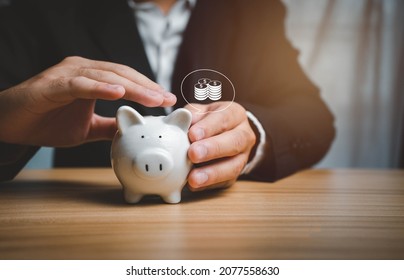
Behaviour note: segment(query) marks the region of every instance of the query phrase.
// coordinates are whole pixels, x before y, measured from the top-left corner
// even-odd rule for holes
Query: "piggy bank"
[[[116,175],[123,187],[124,197],[127,203],[136,203],[145,195],[153,194],[161,196],[164,201],[168,203],[178,203],[181,199],[181,192],[187,180],[187,177],[192,165],[187,155],[190,144],[187,133],[191,123],[192,117],[191,113],[185,109],[178,109],[167,116],[148,116],[144,117],[132,108],[127,106],[121,106],[117,112],[117,119],[118,131],[113,140],[111,150],[111,160],[114,171]]]

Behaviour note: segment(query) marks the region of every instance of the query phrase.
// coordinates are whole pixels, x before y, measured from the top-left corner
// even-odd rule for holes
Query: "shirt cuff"
[[[259,135],[258,144],[256,148],[255,154],[252,159],[248,162],[241,173],[241,175],[249,174],[261,161],[264,157],[265,155],[266,137],[266,133],[262,125],[259,121],[251,112],[247,111],[246,113],[248,118],[254,125]]]

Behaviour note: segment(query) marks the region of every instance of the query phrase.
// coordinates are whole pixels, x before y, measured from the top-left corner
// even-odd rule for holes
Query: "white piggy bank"
[[[192,166],[187,154],[190,144],[187,133],[191,123],[192,115],[187,109],[178,109],[167,116],[161,116],[155,117],[151,116],[143,117],[136,111],[130,107],[126,106],[121,106],[117,112],[117,117],[118,131],[112,143],[111,152],[111,162],[116,175],[123,187],[124,195],[125,200],[129,203],[137,203],[144,195],[153,194],[161,196],[164,201],[168,203],[178,203],[181,199],[181,191],[187,180],[187,176]]]

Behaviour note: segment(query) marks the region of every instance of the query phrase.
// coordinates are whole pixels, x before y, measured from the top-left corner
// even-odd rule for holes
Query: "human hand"
[[[173,94],[166,92],[163,88],[135,70],[123,65],[107,62],[91,60],[79,57],[68,57],[58,64],[48,69],[28,80],[18,85],[0,93],[0,141],[18,144],[45,146],[72,146],[91,141],[112,139],[117,130],[115,118],[108,118],[100,116],[94,113],[95,99],[114,100],[122,98],[136,102],[148,107],[171,106],[175,104],[176,98]]]
[[[188,153],[190,160],[198,166],[192,170],[188,177],[188,183],[191,190],[202,190],[208,188],[225,187],[233,183],[241,173],[248,160],[250,152],[256,141],[256,137],[248,121],[245,109],[240,105],[234,102],[229,106],[229,102],[216,102],[206,105],[197,104],[187,105],[186,108],[192,112],[193,118],[191,126],[188,134],[191,144]],[[197,107],[201,111],[198,111],[193,107]]]

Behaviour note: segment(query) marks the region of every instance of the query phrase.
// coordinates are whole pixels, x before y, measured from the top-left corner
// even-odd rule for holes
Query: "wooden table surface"
[[[392,170],[308,170],[272,184],[241,181],[229,189],[192,193],[184,190],[182,203],[175,205],[164,204],[158,197],[148,197],[137,205],[124,204],[121,188],[111,169],[55,169],[51,170],[25,170],[14,181],[0,184],[0,259],[404,259],[404,171]]]

